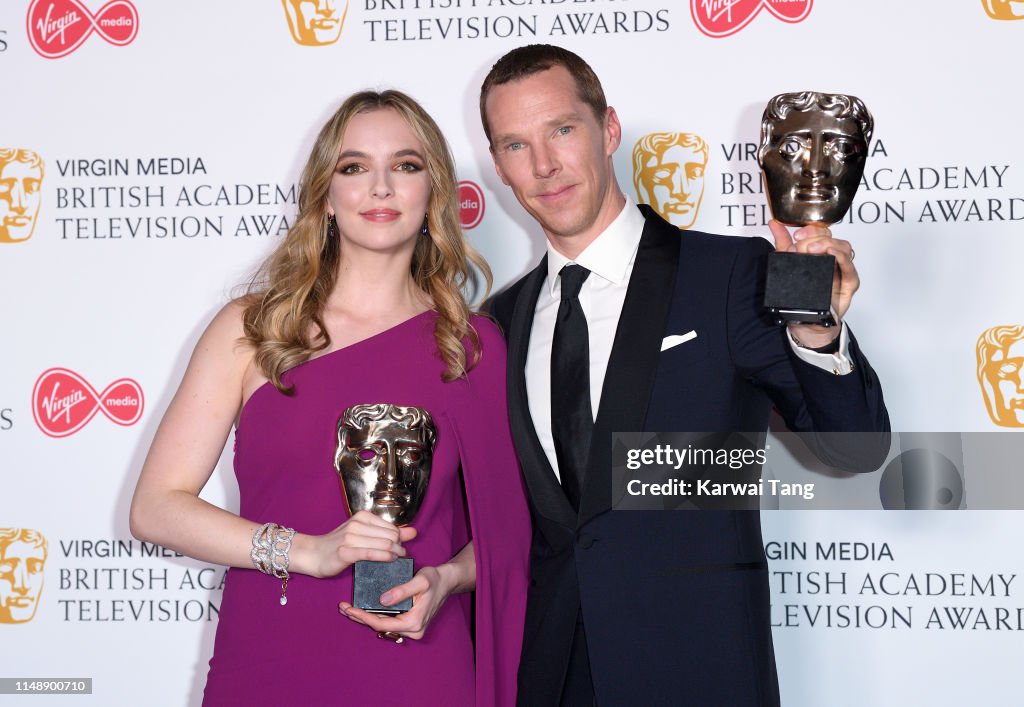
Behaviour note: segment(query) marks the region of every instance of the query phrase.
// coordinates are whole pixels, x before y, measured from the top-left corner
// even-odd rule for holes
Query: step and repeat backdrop
[[[809,89],[858,95],[875,115],[876,129],[857,202],[833,232],[853,242],[863,283],[847,319],[881,377],[895,431],[891,460],[881,472],[850,482],[881,488],[907,454],[935,439],[950,474],[939,492],[921,501],[876,502],[866,510],[763,511],[764,538],[771,564],[772,614],[784,705],[1004,704],[1017,699],[1024,618],[1024,502],[1000,481],[1024,475],[1024,461],[1014,452],[971,470],[971,449],[1024,433],[1024,142],[1021,138],[1020,48],[1024,42],[1024,1],[958,0],[922,4],[867,0],[363,0],[297,1],[9,0],[0,5],[0,73],[5,87],[0,112],[0,619],[0,678],[91,678],[91,695],[35,699],[78,704],[197,704],[201,698],[226,572],[131,538],[127,509],[140,465],[200,332],[286,233],[295,216],[298,174],[321,124],[351,91],[396,87],[417,97],[444,128],[458,163],[464,226],[503,286],[527,271],[543,253],[543,236],[495,176],[477,113],[478,86],[492,63],[509,48],[538,41],[565,45],[593,64],[625,129],[615,166],[623,190],[687,229],[766,238],[768,213],[755,154],[763,105],[776,93]],[[202,496],[213,503],[238,508],[229,447]]]

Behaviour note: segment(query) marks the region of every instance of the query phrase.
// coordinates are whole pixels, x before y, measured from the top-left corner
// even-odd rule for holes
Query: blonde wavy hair
[[[282,383],[282,373],[330,346],[331,340],[323,321],[323,312],[337,276],[340,254],[338,234],[327,218],[327,201],[345,130],[355,115],[391,108],[403,117],[422,145],[431,187],[427,213],[429,236],[418,236],[411,263],[411,274],[416,285],[429,296],[438,315],[433,334],[446,369],[441,378],[447,382],[464,376],[480,358],[480,339],[470,323],[470,310],[461,292],[472,278],[471,262],[485,278],[485,299],[491,288],[492,275],[485,261],[466,241],[460,224],[455,165],[448,145],[438,125],[416,101],[400,91],[388,90],[380,92],[364,91],[351,95],[321,129],[301,176],[297,219],[281,244],[256,273],[243,300],[244,341],[255,348],[255,364],[280,391],[290,393],[292,389]]]

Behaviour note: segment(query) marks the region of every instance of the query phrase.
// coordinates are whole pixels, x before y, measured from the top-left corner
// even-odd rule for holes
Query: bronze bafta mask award
[[[853,96],[806,91],[778,95],[770,100],[763,114],[758,162],[763,171],[769,203],[775,219],[790,226],[819,225],[829,226],[843,218],[849,209],[862,177],[873,126],[872,116],[861,100]],[[785,253],[774,253],[769,256],[764,305],[776,316],[778,322],[799,322],[830,326],[835,324],[830,309],[835,257],[828,255]]]
[[[436,441],[436,429],[429,413],[421,408],[380,403],[355,405],[345,410],[337,425],[337,445],[334,464],[339,476],[349,515],[365,510],[400,527],[412,523],[420,508],[430,479],[433,452]],[[406,557],[389,562],[357,561],[354,566],[354,606],[370,612],[392,615],[402,614],[412,608],[412,598],[386,608],[378,602],[382,593],[413,578],[413,559]]]

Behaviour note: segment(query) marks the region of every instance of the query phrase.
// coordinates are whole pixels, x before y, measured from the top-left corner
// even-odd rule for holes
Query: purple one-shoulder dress
[[[253,569],[230,569],[226,582],[204,699],[206,705],[513,705],[522,634],[530,538],[528,510],[509,429],[505,389],[505,344],[495,324],[478,316],[472,321],[482,341],[482,359],[466,378],[445,384],[440,378],[444,368],[432,334],[437,315],[427,311],[373,337],[301,364],[283,375],[295,394],[285,396],[268,383],[256,391],[244,406],[236,432],[234,464],[240,490],[240,516],[258,522],[273,522],[310,534],[325,534],[348,517],[333,462],[337,420],[351,404],[382,403],[423,407],[431,413],[438,431],[430,484],[414,525],[420,534],[405,545],[417,568],[445,563],[472,538],[477,562],[476,593],[451,596],[433,619],[422,640],[398,644],[377,638],[376,632],[339,614],[337,604],[352,597],[352,568],[329,580],[293,574],[287,589],[288,605],[280,606],[280,582]]]

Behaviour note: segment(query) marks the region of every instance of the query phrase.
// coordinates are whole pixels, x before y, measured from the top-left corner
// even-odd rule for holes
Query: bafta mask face
[[[978,353],[979,381],[991,419],[998,425],[1006,427],[1024,427],[1024,326],[1018,327],[998,327],[988,331],[979,342]]]
[[[40,166],[13,159],[6,161],[0,160],[0,242],[15,242],[27,240],[33,233],[40,205],[42,174]]]
[[[410,524],[419,511],[429,482],[436,431],[429,413],[421,408],[378,404],[353,406],[345,412],[338,424],[338,443],[334,464],[340,476],[350,515],[364,509],[399,526]]]
[[[26,537],[23,530],[19,535],[6,541],[0,538],[0,623],[23,623],[32,620],[36,612],[43,585],[44,576],[43,570],[46,559],[46,548],[40,536],[36,536],[35,542]]]
[[[637,187],[638,199],[649,204],[664,218],[677,227],[685,229],[692,226],[697,216],[704,189],[704,176],[707,159],[706,145],[699,136],[682,133],[656,133],[646,136],[637,143],[634,153],[635,183]]]
[[[813,104],[804,110],[792,108],[780,119],[769,118],[767,113],[762,125],[762,146],[758,157],[764,173],[766,188],[773,216],[784,223],[798,226],[813,223],[831,224],[841,220],[850,207],[863,174],[868,140],[860,123],[852,117],[839,117],[836,111]]]
[[[305,46],[321,46],[335,43],[340,37],[348,5],[347,0],[339,12],[337,0],[282,0],[293,39],[299,44]]]

